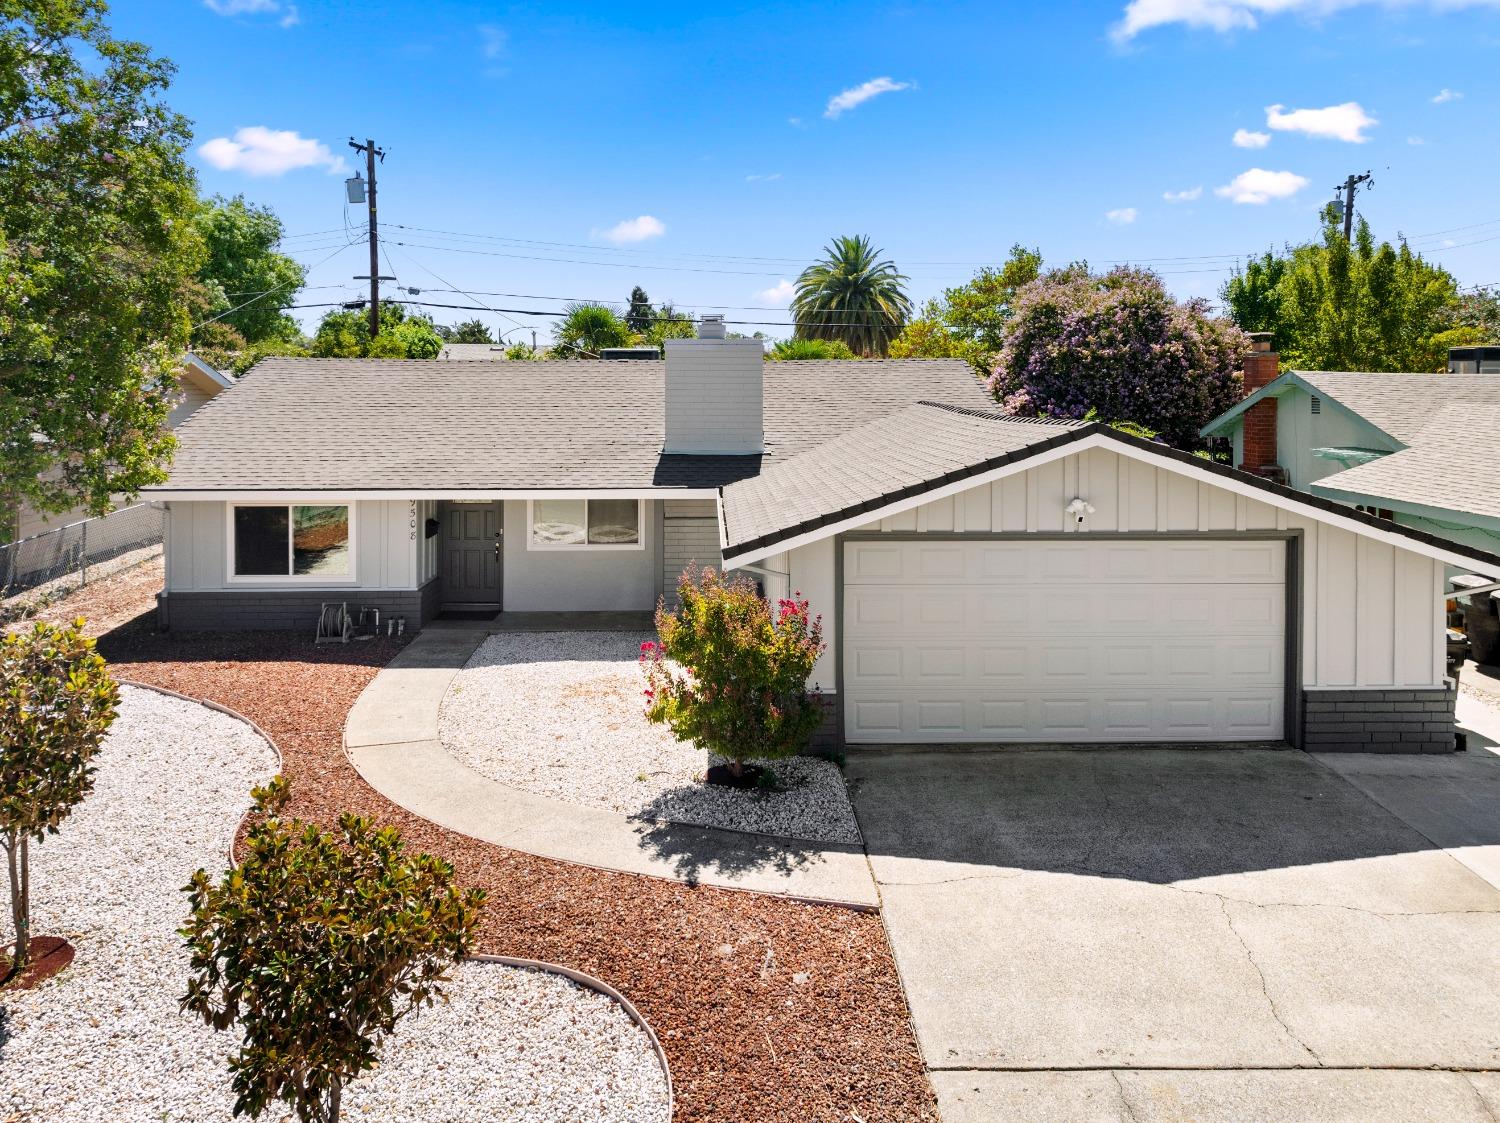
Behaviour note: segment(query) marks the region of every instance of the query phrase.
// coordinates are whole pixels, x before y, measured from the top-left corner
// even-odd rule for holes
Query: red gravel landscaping
[[[635,1002],[662,1040],[673,1073],[677,1120],[739,1122],[936,1120],[937,1115],[879,916],[575,866],[468,839],[419,819],[377,794],[349,767],[342,750],[341,726],[353,701],[401,641],[317,646],[304,637],[273,634],[192,637],[155,635],[140,622],[103,637],[99,647],[119,675],[220,702],[257,722],[279,745],[293,786],[293,814],[326,822],[347,810],[398,826],[412,845],[449,859],[467,884],[485,887],[489,895],[478,951],[564,963],[608,981]]]

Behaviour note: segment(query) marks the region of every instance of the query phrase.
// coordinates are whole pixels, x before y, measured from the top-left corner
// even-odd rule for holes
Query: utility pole
[[[349,147],[366,155],[368,181],[367,186],[369,260],[370,275],[369,328],[372,341],[379,335],[379,283],[382,278],[379,273],[376,168],[377,156],[382,163],[386,152],[377,148],[373,140],[368,138],[364,144],[359,144],[351,137],[348,143]]]
[[[1359,185],[1371,180],[1371,173],[1368,171],[1361,175],[1350,174],[1342,184],[1335,186],[1335,193],[1343,192],[1343,231],[1346,242],[1351,239],[1353,222],[1355,193]],[[371,174],[373,184],[373,163]]]

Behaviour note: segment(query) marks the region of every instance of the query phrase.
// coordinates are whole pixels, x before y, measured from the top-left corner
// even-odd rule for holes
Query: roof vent
[[[1310,396],[1310,412],[1313,414],[1321,414],[1321,399],[1317,396]]]
[[[701,339],[726,339],[726,331],[723,314],[705,314],[700,319],[697,335]]]
[[[623,360],[656,360],[661,358],[661,351],[655,347],[620,347],[616,348],[603,348],[599,353],[601,359],[614,361]]]

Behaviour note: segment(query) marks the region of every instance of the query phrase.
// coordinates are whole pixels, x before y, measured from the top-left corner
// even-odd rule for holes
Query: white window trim
[[[231,502],[225,504],[226,583],[236,585],[254,585],[269,584],[311,587],[348,587],[356,584],[357,564],[356,503],[350,502],[289,501],[285,502]],[[235,531],[234,514],[237,509],[255,507],[290,508],[296,506],[342,506],[348,509],[348,573],[343,575],[301,575],[289,573],[280,575],[240,575],[235,572]],[[289,522],[288,541],[288,571],[292,564],[292,536],[290,530],[290,511],[288,511]]]
[[[618,552],[632,552],[645,550],[646,529],[645,524],[646,510],[642,499],[636,497],[638,534],[636,544],[593,544],[589,543],[563,544],[536,543],[533,536],[533,508],[536,500],[528,499],[526,505],[525,539],[527,551],[575,553]],[[593,499],[610,501],[627,497],[606,495],[567,497],[582,499],[586,504]],[[587,508],[585,514],[585,533],[587,529]]]

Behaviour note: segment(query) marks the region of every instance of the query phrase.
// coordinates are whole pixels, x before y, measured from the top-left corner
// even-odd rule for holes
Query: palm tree
[[[597,357],[601,349],[633,345],[637,338],[617,311],[606,305],[584,302],[570,304],[565,307],[565,315],[553,328],[555,349],[561,357],[570,358]]]
[[[796,293],[791,306],[797,338],[839,340],[860,356],[884,355],[911,313],[911,303],[902,286],[908,278],[899,272],[892,261],[878,259],[881,253],[865,235],[835,238],[825,249],[823,258],[807,267],[797,278]]]

